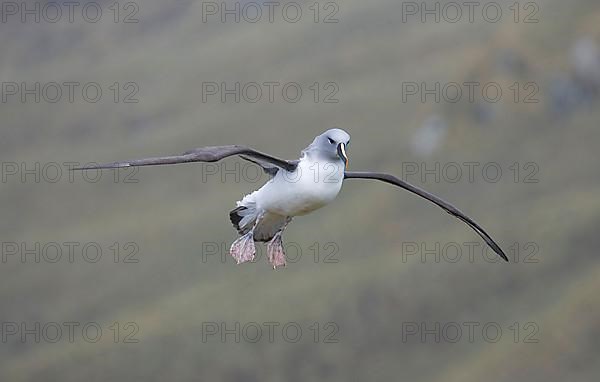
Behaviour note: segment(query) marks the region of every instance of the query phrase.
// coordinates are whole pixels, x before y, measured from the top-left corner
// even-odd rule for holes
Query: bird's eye
[[[335,141],[333,139],[329,138],[328,139],[329,143],[331,144],[335,144]]]

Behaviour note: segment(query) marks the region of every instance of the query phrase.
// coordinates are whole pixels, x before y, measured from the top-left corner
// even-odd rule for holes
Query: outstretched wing
[[[240,155],[241,158],[245,160],[253,163],[257,165],[262,168],[265,173],[273,177],[276,175],[279,170],[279,167],[272,164],[268,162],[261,160],[252,158],[244,155]],[[287,162],[295,166],[294,168],[298,165],[299,161],[300,160],[292,160],[294,161],[289,161]]]
[[[289,171],[293,171],[297,168],[297,163],[277,158],[260,152],[248,147],[239,145],[231,145],[227,146],[212,146],[199,148],[188,151],[180,155],[173,156],[157,157],[95,165],[91,165],[73,169],[74,170],[107,169],[143,166],[162,165],[197,162],[215,162],[230,156],[239,155],[244,155]]]
[[[507,262],[508,258],[499,246],[481,226],[458,209],[449,203],[426,191],[410,184],[394,176],[385,173],[365,172],[345,172],[345,179],[359,178],[364,179],[374,179],[400,187],[418,195],[426,199],[442,208],[448,213],[456,217],[464,222],[477,232],[480,237],[500,256]]]

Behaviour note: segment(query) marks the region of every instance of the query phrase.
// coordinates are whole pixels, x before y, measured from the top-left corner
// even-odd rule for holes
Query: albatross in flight
[[[245,196],[230,213],[230,220],[241,236],[231,245],[230,254],[239,263],[253,260],[255,255],[255,242],[267,242],[267,257],[274,269],[285,265],[285,256],[281,235],[293,217],[307,214],[326,205],[335,199],[341,189],[344,179],[374,179],[397,186],[423,197],[469,225],[497,254],[507,261],[507,257],[502,250],[482,227],[454,206],[432,194],[389,174],[374,172],[362,172],[346,171],[348,160],[346,148],[350,140],[350,135],[341,129],[333,128],[316,137],[310,145],[302,151],[300,159],[291,161],[280,159],[245,146],[236,145],[203,147],[186,152],[182,155],[150,158],[82,167],[74,170],[105,169],[198,162],[215,162],[230,156],[237,155],[260,166],[273,178],[259,189]]]

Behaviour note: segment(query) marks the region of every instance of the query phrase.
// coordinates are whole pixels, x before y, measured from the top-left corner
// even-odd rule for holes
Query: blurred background
[[[0,77],[3,85],[0,109],[1,214],[0,313],[0,380],[5,381],[191,380],[196,381],[592,381],[600,375],[599,354],[600,222],[600,181],[597,164],[600,141],[600,4],[592,0],[477,3],[471,14],[463,3],[378,1],[286,2],[270,6],[262,2],[138,1],[97,1],[91,5],[81,1],[70,16],[68,5],[42,2],[2,2],[0,33]],[[392,172],[452,202],[485,227],[507,252],[511,263],[497,262],[472,230],[426,201],[380,183],[356,180],[346,182],[336,202],[292,223],[284,236],[291,260],[286,268],[272,272],[260,246],[257,262],[236,266],[228,255],[228,247],[237,236],[227,214],[242,196],[260,187],[267,177],[234,157],[218,165],[194,164],[95,174],[68,173],[70,163],[103,162],[175,154],[204,145],[245,144],[280,157],[295,159],[316,135],[335,125],[351,133],[350,169]]]

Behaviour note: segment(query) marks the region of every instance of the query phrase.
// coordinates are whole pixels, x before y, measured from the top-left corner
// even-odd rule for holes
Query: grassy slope
[[[299,243],[305,255],[311,243],[334,241],[340,246],[339,264],[315,264],[306,257],[281,272],[270,272],[263,262],[242,267],[200,260],[203,242],[230,242],[235,237],[224,211],[257,184],[201,182],[202,167],[186,166],[140,171],[138,184],[97,183],[3,184],[0,203],[3,207],[2,241],[95,241],[103,243],[134,241],[140,245],[140,264],[1,264],[0,283],[2,321],[96,321],[104,323],[135,321],[140,325],[139,344],[114,344],[107,338],[99,344],[28,344],[0,347],[0,374],[8,380],[101,380],[117,378],[224,380],[473,380],[563,380],[569,375],[585,380],[599,372],[590,355],[599,353],[587,334],[597,330],[598,307],[593,291],[598,288],[597,229],[600,213],[595,160],[600,135],[597,111],[557,120],[543,113],[543,107],[527,109],[505,103],[499,117],[483,129],[461,112],[450,114],[451,134],[446,146],[430,161],[497,161],[505,168],[514,162],[536,161],[540,166],[540,184],[467,182],[424,184],[479,219],[504,245],[532,240],[540,245],[540,264],[403,263],[400,254],[403,241],[473,241],[475,236],[456,221],[411,196],[374,184],[348,184],[336,204],[292,224],[286,240]],[[179,9],[147,2],[140,25],[42,26],[2,38],[3,51],[15,52],[0,58],[5,80],[139,82],[141,103],[134,105],[113,104],[5,105],[0,109],[2,161],[108,160],[183,151],[193,146],[245,142],[282,156],[294,156],[314,135],[335,124],[348,129],[353,137],[351,166],[397,172],[403,161],[420,161],[409,154],[409,138],[426,114],[445,111],[442,105],[402,104],[399,98],[402,81],[463,81],[480,71],[482,82],[496,77],[491,60],[511,30],[517,47],[535,70],[528,74],[542,83],[565,64],[563,56],[579,27],[592,17],[593,2],[580,1],[577,8],[545,0],[540,25],[400,24],[395,3],[343,2],[340,24],[208,25],[199,22],[199,4],[181,5]],[[201,81],[338,81],[340,104],[201,104]],[[199,341],[202,321],[296,321],[304,323],[334,321],[340,326],[339,344],[267,344],[206,344]],[[535,321],[540,327],[539,344],[513,344],[507,336],[496,345],[478,341],[473,344],[402,343],[399,323],[406,321],[495,321],[506,327],[515,321]]]

